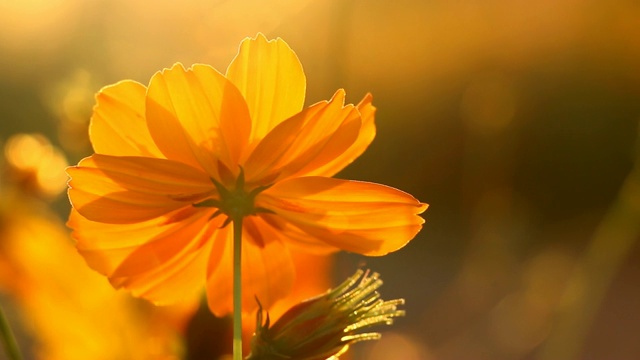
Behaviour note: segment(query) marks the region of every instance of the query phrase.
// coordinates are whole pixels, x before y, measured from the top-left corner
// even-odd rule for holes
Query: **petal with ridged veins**
[[[204,214],[202,209],[188,208],[179,210],[166,216],[134,224],[121,224],[115,225],[89,221],[73,209],[67,225],[73,229],[72,235],[76,242],[78,250],[91,268],[107,276],[114,287],[127,289],[137,296],[145,298],[157,304],[167,304],[181,300],[197,293],[204,286],[211,237],[220,225],[220,221],[208,223],[207,219],[213,209]]]
[[[361,125],[360,114],[353,105],[344,106],[344,91],[339,89],[331,100],[318,103],[302,111],[279,125],[268,134],[256,147],[245,164],[245,169],[248,181],[265,182],[279,181],[287,178],[306,175],[314,170],[332,162],[351,146],[357,139]]]
[[[371,256],[380,256],[398,250],[411,240],[421,228],[424,220],[417,215],[426,210],[427,205],[420,202],[410,195],[394,188],[378,184],[321,177],[304,177],[286,180],[278,183],[257,196],[256,205],[270,210],[308,235],[340,249]]]
[[[213,177],[220,179],[219,168],[220,162],[233,172],[239,171],[237,164],[246,146],[251,129],[251,122],[246,102],[236,87],[221,74],[208,65],[195,65],[186,71],[181,64],[176,64],[170,69],[166,69],[154,75],[149,85],[146,100],[146,113],[147,125],[151,135],[158,147],[168,159],[179,161],[203,169]]]
[[[306,81],[302,66],[296,55],[282,39],[268,41],[261,33],[254,38],[247,38],[241,43],[239,52],[228,67],[226,75],[229,80],[233,82],[243,95],[248,104],[253,124],[251,137],[252,141],[262,139],[267,133],[281,122],[300,111],[304,105]]]
[[[164,157],[149,134],[145,117],[145,105],[146,87],[134,81],[126,80],[103,88],[98,92],[90,123],[89,134],[95,153],[120,156],[131,156]]]
[[[361,155],[369,146],[375,137],[376,133],[376,128],[374,120],[376,108],[372,104],[372,94],[367,94],[356,107],[360,113],[362,122],[358,136],[351,146],[338,155],[331,161],[307,173],[308,176],[324,176],[329,177],[333,176],[350,164]]]
[[[123,157],[95,154],[82,160],[78,165],[67,169],[70,178],[68,194],[73,207],[83,216],[90,220],[108,223],[132,223],[149,220],[180,208],[187,207],[215,193],[214,185],[206,173],[184,164],[164,159],[137,157]]]

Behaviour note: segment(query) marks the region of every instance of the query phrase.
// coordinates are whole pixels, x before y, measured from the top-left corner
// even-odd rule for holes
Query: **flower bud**
[[[268,312],[264,321],[261,306],[257,313],[256,330],[251,343],[251,352],[247,360],[277,360],[281,359],[314,360],[336,359],[347,350],[349,345],[359,341],[379,339],[381,335],[376,332],[360,332],[366,328],[380,324],[390,325],[394,318],[405,314],[404,310],[398,310],[398,306],[404,304],[403,298],[384,302],[376,290],[383,285],[378,273],[371,274],[359,269],[355,274],[340,285],[324,294],[301,302],[290,309],[271,326]]]

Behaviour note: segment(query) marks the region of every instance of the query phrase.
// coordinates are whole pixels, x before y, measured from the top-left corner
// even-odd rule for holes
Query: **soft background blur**
[[[39,214],[66,237],[62,224],[69,210],[59,169],[91,153],[86,131],[95,92],[103,86],[128,78],[147,83],[153,73],[174,63],[208,63],[224,72],[242,38],[264,32],[268,38],[283,37],[298,54],[308,78],[307,104],[329,98],[338,87],[346,88],[349,102],[357,102],[367,92],[372,92],[377,109],[378,136],[367,152],[338,177],[379,182],[405,190],[431,205],[424,215],[427,221],[419,236],[398,253],[375,259],[343,254],[336,259],[333,274],[336,283],[364,264],[383,275],[383,298],[406,298],[408,315],[383,331],[382,341],[354,345],[352,359],[450,360],[459,359],[640,359],[640,177],[634,167],[640,118],[640,6],[634,1],[543,0],[427,1],[275,0],[271,1],[161,0],[0,0],[0,141],[6,150],[2,166],[0,232],[2,267],[32,267],[18,256],[10,257],[6,244],[14,240],[16,223]],[[12,320],[21,323],[15,309],[22,300],[39,296],[5,286],[0,297]],[[17,329],[24,347],[32,343],[36,327],[24,319]],[[47,138],[29,137],[24,150],[16,150],[16,133],[40,133]],[[38,171],[26,171],[34,153],[46,155]],[[151,310],[137,302],[132,306],[143,313],[132,318],[147,322]],[[20,245],[43,233],[32,225],[33,234],[21,235]],[[73,326],[62,317],[52,324],[59,330]],[[175,346],[156,342],[147,348],[157,350]],[[73,347],[73,333],[58,340]],[[17,209],[27,207],[22,217]]]

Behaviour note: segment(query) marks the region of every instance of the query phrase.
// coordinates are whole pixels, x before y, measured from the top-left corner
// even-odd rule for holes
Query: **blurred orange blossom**
[[[65,228],[43,200],[49,200],[64,191],[66,178],[60,183],[59,175],[64,175],[65,160],[61,152],[41,134],[15,134],[7,141],[4,148],[4,163],[0,160],[0,172],[4,175],[0,190],[0,305],[15,315],[10,326],[15,329],[24,358],[54,360],[109,359],[156,360],[177,360],[184,351],[181,336],[189,319],[197,308],[199,302],[185,302],[169,307],[156,307],[112,289],[102,276],[89,269],[77,252]],[[3,352],[0,348],[0,358],[4,359]]]
[[[223,75],[208,65],[197,64],[186,70],[180,63],[156,73],[147,87],[129,79],[104,88],[98,94],[90,126],[90,137],[95,153],[67,171],[70,176],[68,195],[73,206],[68,225],[72,228],[77,247],[90,266],[108,277],[112,285],[159,304],[169,303],[197,293],[206,277],[207,303],[214,314],[221,316],[233,311],[232,258],[233,242],[229,211],[240,208],[242,218],[242,309],[249,312],[257,307],[256,296],[266,308],[290,292],[295,275],[289,248],[320,254],[343,250],[378,257],[401,248],[417,234],[424,221],[419,215],[428,207],[407,193],[379,184],[330,178],[363,153],[375,136],[374,109],[369,94],[357,105],[344,105],[345,92],[339,89],[331,99],[304,108],[306,79],[297,56],[282,39],[268,41],[260,34],[242,41],[239,52]]]
[[[7,296],[2,299],[13,303],[26,333],[34,343],[26,342],[22,346],[25,357],[39,360],[124,359],[147,360],[178,360],[183,350],[181,335],[188,320],[195,311],[198,302],[185,302],[167,307],[152,307],[120,292],[115,292],[101,276],[88,268],[75,250],[64,227],[45,208],[26,204],[17,204],[25,200],[15,197],[1,206],[11,206],[0,211],[0,221],[7,225],[0,230],[0,293]],[[4,359],[3,354],[0,348],[0,359]]]

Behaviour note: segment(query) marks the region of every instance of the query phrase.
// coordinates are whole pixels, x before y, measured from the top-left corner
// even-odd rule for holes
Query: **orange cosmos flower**
[[[225,75],[206,65],[194,65],[186,71],[180,63],[155,74],[147,87],[133,81],[123,81],[99,91],[90,127],[90,138],[96,153],[70,169],[69,196],[74,209],[69,220],[78,249],[90,266],[108,277],[112,285],[157,303],[168,303],[197,292],[205,278],[209,306],[215,315],[221,316],[232,311],[232,229],[227,225],[231,215],[243,217],[242,276],[242,310],[249,311],[256,308],[255,296],[267,307],[290,291],[294,278],[294,268],[289,252],[291,246],[315,253],[326,253],[342,250],[373,256],[383,255],[401,248],[416,235],[425,220],[417,216],[428,207],[408,194],[383,185],[329,178],[360,156],[375,136],[374,109],[369,94],[357,105],[344,105],[345,92],[339,89],[330,101],[319,102],[303,110],[306,82],[300,61],[282,39],[268,41],[260,33],[256,38],[244,40]]]

